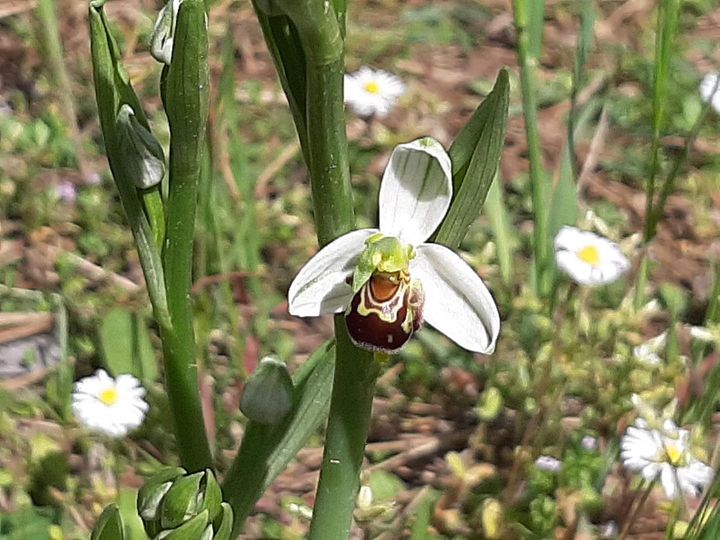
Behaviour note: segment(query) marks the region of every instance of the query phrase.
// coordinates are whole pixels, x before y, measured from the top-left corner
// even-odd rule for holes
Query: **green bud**
[[[117,504],[109,504],[103,511],[97,521],[90,538],[92,540],[124,540],[125,536],[122,518]]]
[[[294,394],[293,382],[284,363],[275,357],[267,356],[262,359],[258,367],[245,384],[240,405],[241,411],[252,421],[264,424],[278,424],[288,413],[292,409]]]
[[[167,65],[170,65],[172,59],[173,41],[179,8],[182,0],[169,0],[161,9],[156,20],[151,38],[150,49],[151,55],[158,61]]]
[[[185,475],[187,471],[178,467],[170,467],[160,471],[147,480],[144,485],[139,491],[137,501],[137,507],[138,513],[144,524],[146,530],[150,536],[156,536],[162,529],[160,522],[160,504],[163,498],[171,487],[174,480]]]
[[[198,497],[199,512],[208,510],[209,520],[214,521],[223,514],[223,510],[222,506],[223,498],[221,488],[214,475],[210,469],[206,469],[204,476],[201,482],[201,488]]]
[[[148,480],[138,494],[138,512],[149,536],[154,539],[163,538],[176,538],[169,534],[187,530],[189,536],[178,536],[177,538],[215,538],[215,530],[222,532],[220,540],[229,538],[229,532],[232,528],[232,513],[222,499],[221,489],[213,473],[209,469],[188,475],[180,468],[169,468],[159,472]]]
[[[147,128],[139,122],[132,107],[127,104],[123,104],[118,112],[116,123],[120,148],[124,158],[126,169],[137,188],[147,189],[160,183],[165,175],[165,159],[162,146]]]

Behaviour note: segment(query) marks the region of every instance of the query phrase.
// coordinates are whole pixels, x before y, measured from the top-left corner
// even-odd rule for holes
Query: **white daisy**
[[[385,117],[390,111],[399,98],[405,92],[406,86],[398,77],[383,70],[373,70],[367,67],[361,67],[356,73],[344,75],[344,84],[345,103],[358,115],[364,117],[374,116]]]
[[[563,226],[555,238],[555,254],[557,266],[574,280],[581,285],[594,286],[606,284],[614,281],[627,272],[630,267],[630,263],[620,250],[617,245],[607,239],[588,231],[583,231],[574,227]]]
[[[716,72],[712,72],[705,75],[699,87],[699,91],[702,99],[706,102],[710,102],[711,106],[716,112],[720,113],[720,73]]]
[[[344,311],[349,334],[356,345],[372,350],[393,353],[398,352],[425,320],[459,345],[471,351],[489,354],[494,350],[500,327],[499,313],[489,290],[469,265],[447,247],[426,242],[444,218],[452,198],[451,161],[441,144],[429,137],[395,147],[385,171],[379,193],[379,228],[356,230],[339,237],[319,251],[299,272],[290,287],[288,295],[290,314],[302,317],[311,317]]]
[[[75,383],[74,387],[72,407],[73,412],[78,421],[90,430],[98,432],[114,437],[123,437],[130,431],[140,426],[148,409],[148,405],[143,399],[146,392],[137,379],[130,374],[123,374],[114,379],[107,374],[104,370],[100,369],[94,375],[81,379]]]
[[[712,468],[708,466],[693,456],[689,444],[690,434],[688,430],[677,428],[673,422],[667,420],[662,429],[649,429],[645,427],[629,426],[621,442],[621,458],[625,467],[630,470],[641,474],[646,481],[651,482],[659,477],[663,488],[668,498],[677,498],[681,491],[693,496],[698,496],[710,483],[714,475]],[[642,422],[639,426],[647,426]]]
[[[667,330],[657,336],[649,339],[643,343],[633,348],[633,357],[637,360],[648,365],[657,365],[661,363],[661,359],[659,354],[665,347],[667,340]]]

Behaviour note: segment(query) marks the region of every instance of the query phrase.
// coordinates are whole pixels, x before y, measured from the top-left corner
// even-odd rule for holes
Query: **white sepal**
[[[378,232],[377,229],[361,229],[346,234],[338,238],[323,248],[305,264],[291,284],[288,293],[289,311],[292,316],[311,317],[343,311],[351,300],[353,295],[351,286],[346,282],[353,272],[357,264],[359,256],[364,249],[367,238]]]
[[[500,328],[500,319],[496,304],[487,287],[480,278],[457,254],[445,247],[437,244],[423,244],[417,247],[417,256],[411,263],[410,271],[412,278],[421,281],[425,295],[423,314],[425,321],[467,350],[488,354],[494,351]]]
[[[452,195],[452,178],[450,159],[441,144],[431,138],[423,138],[396,147],[391,156],[382,181],[379,196],[379,219],[380,231],[385,235],[398,237],[402,242],[417,245],[427,240],[441,222],[449,207]]]

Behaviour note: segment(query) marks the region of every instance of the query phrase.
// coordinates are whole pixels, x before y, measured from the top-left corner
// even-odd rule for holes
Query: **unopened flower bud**
[[[154,539],[205,539],[228,540],[232,527],[232,512],[228,504],[222,502],[222,493],[213,473],[209,470],[187,475],[183,469],[171,468],[161,471],[149,479],[138,494],[138,512],[149,536]]]
[[[275,357],[269,356],[262,359],[258,367],[245,384],[240,405],[241,411],[252,421],[265,424],[277,424],[285,417],[292,408],[294,388],[292,380],[284,363]]]
[[[160,471],[147,480],[143,486],[139,491],[137,501],[137,507],[138,513],[144,524],[146,530],[152,538],[162,530],[160,523],[160,503],[172,485],[173,481],[186,474],[184,469],[177,467],[169,467]]]
[[[165,174],[165,162],[164,153],[161,145],[148,129],[138,121],[134,111],[130,105],[124,103],[117,114],[116,125],[118,131],[120,148],[124,158],[124,165],[137,188],[146,189],[155,186],[161,182]]]
[[[156,20],[151,38],[150,51],[152,56],[158,61],[167,65],[170,65],[172,57],[173,41],[179,8],[182,0],[169,0],[159,12]]]

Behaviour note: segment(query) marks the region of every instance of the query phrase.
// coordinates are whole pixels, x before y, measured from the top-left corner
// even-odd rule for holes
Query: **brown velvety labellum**
[[[419,326],[420,317],[415,314],[421,308],[411,296],[418,297],[410,285],[409,277],[406,273],[389,274],[375,273],[354,296],[346,312],[345,319],[350,337],[357,346],[374,351],[390,354],[398,353]]]

